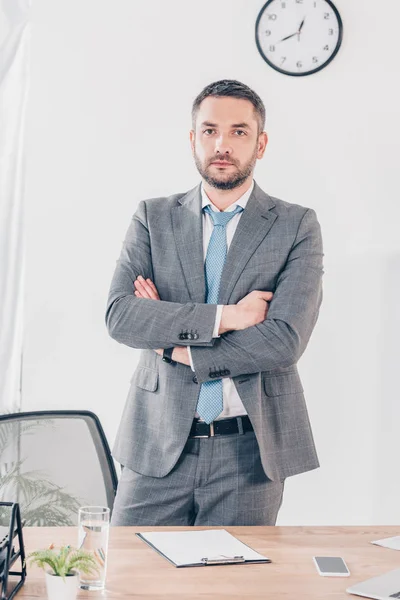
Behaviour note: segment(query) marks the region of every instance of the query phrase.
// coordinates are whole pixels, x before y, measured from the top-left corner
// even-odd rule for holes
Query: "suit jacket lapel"
[[[252,193],[241,216],[228,251],[221,278],[218,304],[229,304],[229,300],[234,287],[246,265],[258,246],[269,232],[277,216],[276,214],[269,211],[275,204],[270,196],[261,190],[256,181]]]
[[[173,228],[177,250],[185,277],[190,297],[193,302],[205,303],[206,293],[203,252],[203,234],[201,193],[199,184],[178,200],[179,204],[171,209]]]
[[[240,275],[251,257],[272,226],[278,215],[269,211],[275,205],[271,197],[262,190],[255,181],[253,191],[241,216],[228,252],[222,273],[218,304],[228,304],[231,293]],[[172,222],[178,254],[181,262],[190,296],[193,302],[205,303],[206,299],[206,293],[203,252],[203,232],[201,190],[200,184],[178,200],[179,205],[172,209]]]

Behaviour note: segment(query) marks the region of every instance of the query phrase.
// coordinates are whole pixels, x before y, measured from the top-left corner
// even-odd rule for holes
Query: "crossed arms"
[[[186,346],[191,346],[192,359],[198,383],[211,380],[208,372],[215,366],[229,370],[229,377],[289,366],[296,363],[304,351],[317,320],[322,297],[323,253],[320,227],[313,209],[306,209],[300,221],[297,233],[284,268],[279,275],[266,320],[245,329],[228,331],[217,338],[212,338],[217,308],[216,304],[188,303],[183,304],[142,297],[134,294],[134,284],[140,274],[145,279],[153,280],[150,241],[147,223],[145,202],[141,201],[129,227],[111,284],[106,313],[106,323],[110,336],[117,341],[135,348],[154,349],[160,353],[162,348],[176,346],[173,358],[184,364],[190,365]],[[181,329],[197,329],[198,339],[186,340],[180,346],[178,336]]]

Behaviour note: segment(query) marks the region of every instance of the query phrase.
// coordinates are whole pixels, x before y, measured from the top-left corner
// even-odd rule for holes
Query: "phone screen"
[[[334,573],[347,574],[348,570],[342,558],[338,557],[315,557],[315,561],[316,561],[321,572],[326,573]]]

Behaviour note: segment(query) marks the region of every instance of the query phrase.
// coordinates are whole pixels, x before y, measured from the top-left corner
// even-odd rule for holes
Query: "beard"
[[[220,156],[207,160],[204,165],[194,150],[194,160],[198,171],[202,178],[211,186],[220,190],[230,190],[240,186],[253,173],[257,158],[257,145],[250,159],[242,166],[238,166],[230,157]],[[212,168],[211,163],[217,160],[226,160],[235,166],[232,173],[228,175],[223,171],[214,174],[210,173]]]

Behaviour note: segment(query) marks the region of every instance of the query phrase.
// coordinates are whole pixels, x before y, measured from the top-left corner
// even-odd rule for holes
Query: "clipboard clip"
[[[229,557],[222,555],[218,556],[220,557],[210,558],[202,558],[201,561],[204,565],[212,565],[229,564],[244,563],[246,559],[242,556],[237,556]]]

